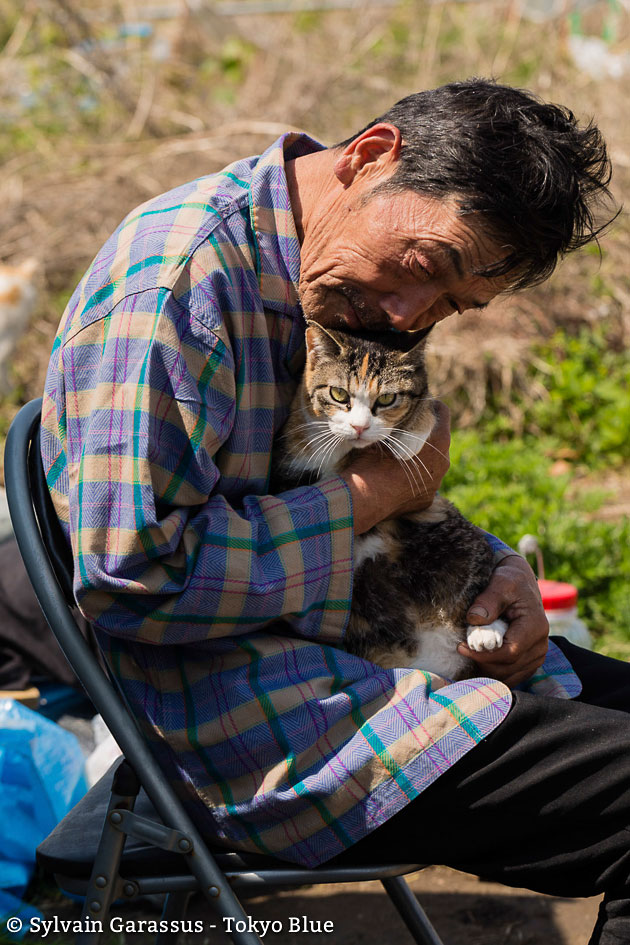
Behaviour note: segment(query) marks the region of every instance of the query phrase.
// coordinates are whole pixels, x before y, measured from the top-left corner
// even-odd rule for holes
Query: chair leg
[[[405,923],[417,945],[443,945],[443,944],[414,894],[410,889],[404,877],[400,876],[380,880],[399,914]]]
[[[167,923],[165,930],[158,932],[154,945],[176,945],[180,934],[178,926],[181,924],[185,917],[191,893],[187,892],[170,892],[165,897],[161,919],[163,922]]]
[[[119,894],[120,881],[118,871],[126,839],[126,835],[115,827],[110,819],[111,815],[120,810],[133,810],[140,787],[137,777],[124,758],[115,772],[110,799],[101,837],[94,862],[91,876],[86,890],[81,919],[83,931],[76,938],[75,945],[98,945],[102,933],[106,928],[109,920],[111,907]]]

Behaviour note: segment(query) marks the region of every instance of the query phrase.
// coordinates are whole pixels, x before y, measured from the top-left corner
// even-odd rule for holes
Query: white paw
[[[467,630],[467,644],[469,648],[477,652],[490,651],[502,647],[503,638],[507,629],[507,624],[502,620],[495,620],[491,625],[478,627],[469,626]]]

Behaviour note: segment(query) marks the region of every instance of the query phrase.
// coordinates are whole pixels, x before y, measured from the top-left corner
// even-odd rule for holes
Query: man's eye
[[[347,390],[339,387],[335,387],[331,386],[329,390],[331,398],[335,401],[341,404],[347,404],[350,400],[350,396]]]
[[[375,402],[377,406],[383,407],[387,407],[392,405],[395,401],[397,396],[395,393],[386,393],[381,395],[377,398]]]
[[[415,276],[424,279],[428,279],[432,277],[433,273],[431,269],[421,261],[418,257],[414,257],[411,264],[411,268]]]

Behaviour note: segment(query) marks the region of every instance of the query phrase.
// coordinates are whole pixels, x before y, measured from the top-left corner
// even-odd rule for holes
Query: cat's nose
[[[360,437],[363,432],[367,429],[367,424],[363,425],[354,424],[350,424],[355,431],[357,435],[357,437]]]

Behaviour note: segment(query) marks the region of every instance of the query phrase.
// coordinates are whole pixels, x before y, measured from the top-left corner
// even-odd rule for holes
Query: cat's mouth
[[[358,434],[348,442],[352,448],[362,449],[373,444],[379,441],[375,439],[361,434]]]

